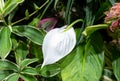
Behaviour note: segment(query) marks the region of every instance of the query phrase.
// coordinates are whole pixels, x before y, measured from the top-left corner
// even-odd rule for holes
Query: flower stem
[[[54,1],[52,0],[51,0],[46,7],[40,17],[40,21],[44,15],[46,11],[52,3]]]
[[[81,21],[82,22],[84,21],[82,19],[78,19],[76,20],[70,24],[70,25],[66,27],[65,31],[69,30],[73,25]]]
[[[50,1],[48,0],[46,2],[35,11],[29,15],[29,17],[33,16],[35,14],[42,8]],[[17,24],[18,23],[24,20],[26,20],[27,17],[25,17],[21,19],[12,23],[11,25]]]

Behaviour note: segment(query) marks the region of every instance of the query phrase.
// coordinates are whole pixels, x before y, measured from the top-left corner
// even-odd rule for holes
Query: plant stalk
[[[50,1],[48,0],[46,2],[35,11],[29,15],[29,17],[33,16],[35,14],[42,8]],[[12,23],[11,25],[17,24],[18,23],[24,20],[26,20],[27,17],[25,17],[21,19]]]
[[[68,26],[67,27],[65,30],[66,31],[70,29],[73,25],[81,21],[82,22],[84,21],[82,19],[78,19],[73,22]]]

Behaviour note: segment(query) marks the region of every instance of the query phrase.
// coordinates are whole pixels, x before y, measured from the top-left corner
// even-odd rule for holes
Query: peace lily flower
[[[52,64],[58,61],[67,55],[72,51],[76,44],[76,37],[75,32],[73,28],[73,27],[66,29],[67,25],[64,26],[60,28],[56,28],[49,31],[45,37],[43,41],[43,45],[42,48],[44,61],[41,68],[46,65],[51,64]]]

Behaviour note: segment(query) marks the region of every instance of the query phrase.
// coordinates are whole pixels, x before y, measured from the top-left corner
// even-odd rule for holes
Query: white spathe
[[[66,25],[60,28],[56,28],[49,31],[45,37],[43,41],[42,49],[43,53],[43,56],[44,60],[41,68],[46,65],[55,63],[55,62],[59,61],[59,60],[67,55],[72,51],[76,44],[76,35],[74,30],[72,26],[70,29],[66,30],[64,29],[68,26]]]

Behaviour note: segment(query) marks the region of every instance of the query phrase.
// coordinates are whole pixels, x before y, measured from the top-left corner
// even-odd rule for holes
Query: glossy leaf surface
[[[100,35],[97,33],[95,33],[91,36],[93,37],[91,37],[86,41],[88,41],[85,45],[84,43],[79,45],[80,46],[76,47],[76,49],[67,57],[66,58],[61,65],[62,69],[63,68],[61,73],[62,77],[62,80],[65,81],[99,81],[101,77],[103,68],[104,56],[103,46],[103,42]]]
[[[32,59],[25,59],[22,61],[21,62],[20,66],[21,64],[21,68],[23,68],[30,64],[34,63],[35,62],[39,60],[36,58]]]
[[[37,81],[37,80],[34,76],[26,75],[20,75],[21,78],[25,81]]]
[[[38,75],[38,73],[36,69],[31,67],[27,67],[23,69],[21,73],[23,74],[34,75]]]
[[[52,77],[58,74],[60,71],[61,70],[59,65],[57,64],[50,64],[52,65],[48,65],[44,67],[41,69],[41,66],[37,66],[36,68],[40,75],[46,77]]]
[[[42,45],[43,40],[44,36],[44,34],[40,31],[34,27],[32,26],[22,25],[24,26],[14,26],[13,29],[13,33],[17,34],[15,35],[24,36],[28,38],[28,39],[35,43],[39,45]]]
[[[8,76],[6,81],[18,81],[19,78],[19,74],[15,73],[12,74]]]
[[[23,61],[26,57],[29,52],[28,49],[27,45],[23,42],[19,42],[18,45],[15,50],[15,55],[17,64],[19,65],[21,61]]]
[[[1,70],[0,73],[0,81],[1,81],[11,74],[13,73],[13,71],[7,70]]]
[[[18,71],[18,66],[15,64],[7,60],[0,60],[0,70],[9,70]]]
[[[5,27],[1,29],[0,34],[0,57],[3,59],[5,59],[8,55],[11,50],[12,46],[11,39],[10,37],[11,33],[10,29],[7,27]]]
[[[4,7],[3,8],[2,13],[5,17],[6,16],[11,12],[14,10],[12,9],[15,9],[18,5],[18,4],[23,2],[25,0],[7,0],[5,3]]]

